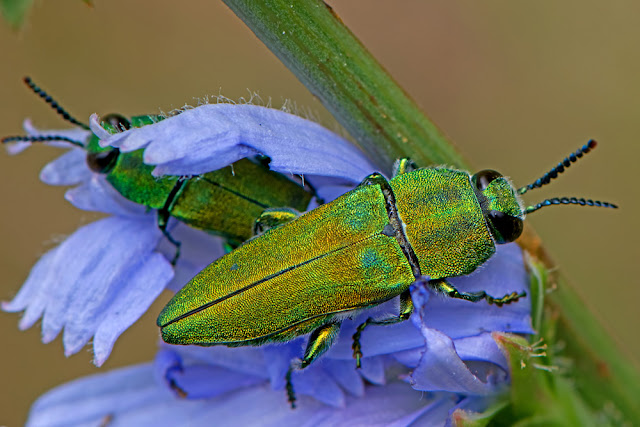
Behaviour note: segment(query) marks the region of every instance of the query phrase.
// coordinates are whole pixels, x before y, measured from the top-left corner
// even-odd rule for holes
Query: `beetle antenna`
[[[35,84],[29,76],[25,76],[23,80],[26,85],[37,95],[39,96],[47,103],[66,121],[82,128],[86,130],[90,130],[89,126],[77,120],[72,116],[63,108],[46,92]]]
[[[557,198],[546,199],[536,205],[527,207],[525,210],[525,214],[531,213],[543,207],[552,205],[567,204],[574,204],[578,205],[587,206],[604,207],[617,209],[619,207],[616,205],[611,203],[591,200],[591,199],[578,198],[574,197],[563,197],[559,198],[555,197]]]
[[[80,147],[85,148],[85,146],[80,142],[64,136],[48,135],[44,136],[15,136],[5,137],[0,140],[1,143],[18,142],[39,142],[60,141],[64,141]]]
[[[523,194],[530,190],[541,187],[549,183],[553,179],[557,178],[557,176],[574,163],[585,154],[589,153],[593,149],[597,146],[597,142],[591,138],[586,144],[570,155],[544,175],[533,183],[518,189],[518,194]]]

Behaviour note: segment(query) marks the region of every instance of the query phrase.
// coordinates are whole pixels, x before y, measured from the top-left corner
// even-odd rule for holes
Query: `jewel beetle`
[[[256,234],[256,220],[265,209],[276,207],[288,207],[294,212],[306,210],[315,194],[314,189],[307,183],[302,185],[268,168],[268,158],[242,159],[225,168],[195,176],[173,176],[153,177],[152,172],[154,167],[143,162],[143,149],[125,153],[114,147],[101,148],[97,137],[92,134],[86,141],[77,141],[64,137],[52,135],[44,136],[20,136],[3,138],[1,142],[28,141],[32,142],[62,140],[87,150],[86,162],[89,168],[94,172],[105,176],[106,181],[123,196],[132,201],[156,210],[158,227],[170,242],[176,246],[176,252],[171,264],[176,262],[180,253],[180,243],[172,237],[167,228],[169,218],[173,217],[189,225],[226,238],[232,248]],[[103,126],[111,132],[123,131],[135,127],[140,127],[158,122],[164,118],[156,115],[135,116],[129,119],[117,114],[110,114],[103,117]],[[31,90],[41,97],[57,111],[66,121],[88,130],[88,126],[75,119],[27,76],[24,80]]]
[[[413,311],[410,287],[421,283],[449,297],[475,302],[483,300],[498,306],[515,302],[527,294],[521,289],[497,298],[483,291],[468,293],[458,290],[446,279],[471,273],[495,253],[495,245],[514,241],[522,233],[524,216],[545,206],[555,204],[574,204],[617,208],[611,203],[573,198],[554,198],[526,208],[520,196],[529,190],[546,184],[597,144],[592,140],[532,184],[516,190],[507,178],[492,170],[484,170],[472,175],[466,172],[444,167],[417,169],[407,158],[396,162],[394,177],[390,180],[378,173],[371,174],[354,190],[291,221],[270,221],[272,227],[206,267],[179,291],[161,312],[157,320],[164,341],[171,344],[194,345],[258,346],[267,343],[288,341],[310,332],[303,358],[292,362],[287,374],[287,394],[293,408],[296,399],[291,380],[292,370],[305,368],[329,349],[339,332],[341,320],[359,311],[400,296],[399,315],[381,319],[370,318],[358,327],[353,336],[353,355],[359,368],[362,355],[360,337],[367,326],[391,324],[407,320]],[[263,212],[262,219],[278,217],[278,210]]]

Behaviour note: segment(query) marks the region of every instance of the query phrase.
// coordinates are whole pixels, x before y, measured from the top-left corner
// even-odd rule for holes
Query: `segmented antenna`
[[[39,96],[55,110],[64,120],[69,122],[86,130],[90,130],[89,126],[85,124],[80,122],[73,117],[64,109],[49,95],[43,90],[34,83],[30,77],[26,76],[23,80],[26,85],[36,94]]]
[[[574,204],[578,205],[587,206],[604,207],[617,209],[619,207],[616,205],[611,203],[591,200],[591,199],[578,198],[574,197],[563,197],[559,198],[555,198],[547,199],[541,202],[534,206],[530,206],[525,209],[525,214],[528,214],[546,206],[556,205],[563,204]]]
[[[60,141],[64,141],[80,147],[85,148],[83,144],[80,142],[64,136],[47,135],[45,136],[15,136],[5,137],[0,140],[1,143],[18,142],[41,142]]]
[[[557,178],[557,176],[574,163],[585,154],[589,153],[593,149],[597,146],[597,142],[591,138],[588,143],[581,147],[576,152],[571,154],[567,157],[555,167],[533,183],[519,189],[518,190],[518,194],[523,194],[530,190],[541,187],[549,183],[553,179]]]

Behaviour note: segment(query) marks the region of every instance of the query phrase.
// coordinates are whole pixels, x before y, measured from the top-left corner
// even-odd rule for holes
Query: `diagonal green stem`
[[[329,6],[318,0],[223,0],[327,108],[372,158],[388,174],[395,158],[410,157],[422,165],[447,164],[469,169],[461,156],[446,139],[442,133],[420,110],[337,17]],[[640,415],[635,402],[639,396],[640,382],[638,371],[618,350],[602,327],[580,301],[575,292],[563,282],[558,283],[558,290],[546,296],[544,280],[535,302],[534,322],[541,334],[554,349],[561,343],[567,344],[560,356],[572,359],[574,368],[569,377],[549,373],[550,390],[540,392],[550,397],[537,413],[533,410],[526,413],[534,417],[552,411],[557,414],[585,414],[597,423],[597,416],[607,411],[606,404],[611,401],[621,417],[607,415],[609,419],[621,419],[633,423],[639,422]],[[533,386],[520,389],[516,381],[513,392],[522,391],[528,396],[536,392]],[[534,237],[520,239],[526,245],[535,241]],[[511,399],[512,410],[518,410],[518,402]],[[589,409],[580,405],[582,401],[587,402]],[[537,267],[542,272],[550,265]]]
[[[223,0],[325,106],[387,175],[395,159],[409,156],[420,165],[447,164],[469,169],[462,157],[446,139],[441,131],[428,119],[415,103],[397,84],[334,13],[329,6],[318,0]]]

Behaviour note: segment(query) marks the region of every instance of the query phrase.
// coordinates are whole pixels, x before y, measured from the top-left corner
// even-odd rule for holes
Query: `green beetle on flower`
[[[170,216],[186,224],[226,238],[232,246],[236,246],[254,235],[255,220],[263,210],[272,207],[288,207],[298,211],[306,210],[314,194],[313,187],[298,184],[279,173],[271,171],[268,166],[268,159],[253,161],[245,158],[237,161],[228,167],[195,176],[169,176],[157,177],[153,175],[154,167],[143,163],[143,149],[125,153],[114,147],[101,147],[97,136],[93,134],[84,141],[79,141],[63,136],[49,135],[45,137],[31,136],[5,137],[2,142],[62,141],[85,149],[87,153],[86,163],[93,172],[104,175],[108,183],[124,197],[134,202],[156,210],[158,226],[167,239],[177,248],[172,264],[178,260],[180,252],[180,243],[172,237],[167,228]],[[163,120],[164,116],[152,115],[135,116],[129,119],[117,114],[110,114],[102,118],[101,125],[112,134],[152,124]],[[68,122],[87,130],[89,126],[76,120],[27,76],[24,81],[33,91],[47,102]]]
[[[406,158],[397,162],[393,179],[388,180],[378,173],[371,174],[355,189],[337,199],[285,224],[274,227],[208,266],[172,298],[158,318],[163,340],[171,344],[224,345],[232,347],[289,341],[301,335],[311,333],[302,361],[293,362],[287,374],[287,392],[293,407],[296,399],[291,380],[292,370],[305,368],[328,350],[338,334],[342,320],[360,310],[373,307],[400,295],[399,315],[381,319],[368,319],[358,327],[353,337],[354,357],[359,368],[362,355],[360,336],[367,325],[386,325],[407,320],[413,311],[410,288],[414,283],[425,283],[433,289],[450,297],[475,302],[483,300],[501,307],[527,295],[524,291],[516,290],[504,296],[494,297],[483,291],[467,293],[458,290],[446,279],[469,274],[495,254],[495,245],[514,241],[521,235],[525,215],[549,204],[576,204],[616,208],[612,204],[575,198],[549,199],[537,205],[525,208],[519,196],[530,189],[544,185],[597,144],[592,140],[533,184],[516,190],[505,177],[493,170],[484,170],[472,176],[466,172],[443,167],[416,169]],[[271,224],[280,212],[268,210],[260,217]]]

